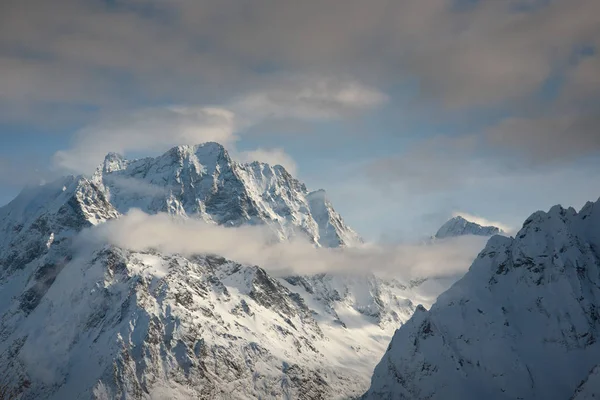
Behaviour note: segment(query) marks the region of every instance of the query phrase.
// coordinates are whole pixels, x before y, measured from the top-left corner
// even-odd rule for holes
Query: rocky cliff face
[[[527,219],[514,239],[500,236],[493,236],[474,262],[467,274],[439,298],[429,312],[420,307],[411,319],[396,332],[384,356],[375,370],[369,390],[364,397],[370,399],[569,399],[597,363],[600,356],[599,336],[600,332],[600,201],[587,204],[580,212],[555,206],[547,213],[537,212]],[[586,387],[595,388],[597,374],[592,373],[577,395],[585,398]]]

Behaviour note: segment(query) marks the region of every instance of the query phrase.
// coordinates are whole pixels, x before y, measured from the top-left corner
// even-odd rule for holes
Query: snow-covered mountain
[[[174,215],[199,218],[225,226],[239,226],[245,224],[265,224],[271,228],[278,239],[283,240],[302,233],[316,244],[325,247],[354,246],[362,241],[356,232],[347,226],[332,206],[323,190],[309,192],[304,184],[295,179],[280,165],[273,166],[258,162],[242,164],[233,161],[222,145],[215,143],[206,143],[201,145],[175,147],[159,157],[129,161],[114,153],[107,155],[103,165],[92,178],[92,182],[97,185],[117,211],[124,213],[134,206],[147,213],[167,212]]]
[[[528,218],[514,238],[493,236],[474,262],[466,275],[438,298],[429,312],[420,306],[411,319],[397,330],[383,358],[375,369],[370,389],[365,395],[365,399],[491,399],[588,399],[598,395],[598,368],[592,370],[600,359],[600,213],[600,200],[585,205],[580,212],[556,206],[546,213],[539,211]]]
[[[433,238],[440,239],[465,235],[491,236],[504,233],[500,228],[493,226],[483,226],[467,220],[461,216],[456,216],[442,225]]]
[[[185,218],[200,218],[220,225],[267,224],[280,240],[299,234],[306,235],[318,246],[348,246],[360,240],[335,211],[322,191],[310,192],[281,167],[258,163],[240,164],[233,162],[221,146],[213,143],[197,146],[180,146],[156,158],[129,161],[111,153],[93,177],[67,177],[42,186],[27,188],[0,211],[0,382],[23,399],[147,399],[249,399],[322,399],[358,397],[367,388],[370,373],[396,328],[410,318],[419,299],[418,286],[364,274],[274,277],[258,266],[244,265],[213,255],[188,256],[161,254],[154,250],[140,251],[81,241],[81,232],[117,218],[134,206],[148,213],[166,212]]]

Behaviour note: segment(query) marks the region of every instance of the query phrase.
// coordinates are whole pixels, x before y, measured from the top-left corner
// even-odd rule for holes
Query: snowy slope
[[[502,234],[503,232],[500,228],[493,226],[482,226],[476,223],[467,220],[460,216],[456,216],[445,223],[437,232],[434,237],[440,239],[465,235],[491,236],[497,234]]]
[[[539,211],[527,219],[514,239],[500,236],[493,236],[474,262],[467,274],[439,298],[429,312],[420,307],[410,320],[395,333],[386,353],[374,371],[371,386],[364,398],[373,399],[569,399],[600,358],[600,345],[597,340],[600,333],[600,201],[585,205],[580,212],[555,206],[547,213]],[[594,390],[596,379],[592,379],[588,385]]]
[[[227,226],[238,226],[244,224],[265,224],[272,228],[275,238],[282,240],[301,234],[305,235],[316,244],[326,247],[351,246],[361,242],[359,235],[346,225],[324,195],[318,195],[323,191],[309,192],[304,184],[295,179],[282,167],[256,162],[241,164],[234,162],[223,147],[216,143],[207,143],[196,146],[178,146],[158,157],[130,161],[112,152],[107,156],[102,167],[93,177],[93,181],[106,192],[108,199],[121,214],[132,208],[138,208],[147,213],[167,212],[174,215],[197,218]]]
[[[600,398],[600,365],[595,366],[590,373],[577,389],[571,400],[592,400]]]
[[[286,277],[285,281],[290,284],[292,289],[309,297],[319,303],[319,307],[332,316],[336,322],[346,328],[356,323],[361,324],[366,320],[371,321],[387,332],[392,332],[401,324],[410,318],[417,306],[412,301],[428,301],[419,297],[419,291],[392,278],[382,279],[372,274],[358,275],[347,275],[319,274],[311,276],[300,276]]]
[[[10,203],[0,209],[0,306],[11,304],[11,311],[0,319],[0,340],[7,334],[6,327],[7,321],[18,320],[35,308],[64,266],[72,258],[71,241],[81,230],[119,216],[117,212],[93,183],[82,177],[70,176],[43,186],[27,188]]]
[[[269,398],[313,399],[346,398],[360,395],[367,386],[370,371],[383,352],[396,326],[407,319],[414,308],[408,298],[411,292],[404,287],[384,287],[378,291],[395,302],[385,307],[385,313],[395,316],[394,324],[380,324],[379,314],[358,308],[354,302],[333,299],[325,305],[320,296],[298,289],[284,280],[274,278],[258,267],[240,265],[218,257],[197,257],[193,259],[105,247],[77,255],[62,268],[47,291],[34,308],[23,310],[18,299],[3,299],[0,353],[0,375],[23,391],[24,399],[91,398],[93,393],[108,393],[108,398],[147,398],[162,391],[185,398],[230,399]],[[361,299],[369,298],[372,288],[366,288],[361,294]]]

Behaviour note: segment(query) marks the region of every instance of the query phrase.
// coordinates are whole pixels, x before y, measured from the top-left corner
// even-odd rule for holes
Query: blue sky
[[[283,163],[311,188],[324,188],[346,221],[370,240],[413,240],[431,233],[457,211],[516,228],[532,212],[559,203],[578,207],[600,196],[600,3],[594,0],[508,1],[482,0],[464,3],[448,0],[303,1],[199,2],[189,0],[133,2],[120,1],[83,3],[76,1],[4,0],[0,17],[0,203],[6,203],[26,184],[35,184],[65,173],[90,172],[108,150],[135,156],[160,152],[174,145],[214,140],[222,142],[236,159]]]

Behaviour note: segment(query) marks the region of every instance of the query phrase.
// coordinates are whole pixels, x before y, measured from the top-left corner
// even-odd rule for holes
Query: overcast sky
[[[237,160],[258,160],[285,165],[311,188],[324,188],[346,221],[368,239],[391,241],[413,239],[433,232],[447,219],[460,211],[517,228],[531,212],[559,203],[577,207],[600,196],[600,0],[277,0],[175,0],[87,1],[1,0],[0,5],[0,205],[10,201],[24,184],[40,182],[65,173],[90,172],[109,150],[132,156],[155,154],[178,144],[190,144],[213,140],[223,143]]]

